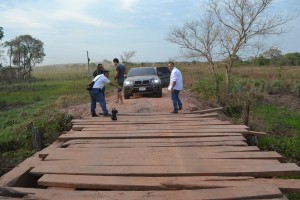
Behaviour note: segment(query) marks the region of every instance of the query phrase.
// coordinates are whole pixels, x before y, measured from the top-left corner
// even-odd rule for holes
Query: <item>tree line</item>
[[[5,80],[22,79],[31,78],[31,74],[33,70],[33,67],[37,64],[42,63],[46,54],[44,52],[44,43],[38,39],[34,38],[30,35],[20,35],[9,41],[5,41],[5,42],[1,44],[0,55],[0,80]],[[5,51],[2,49],[5,48],[9,59],[9,65],[5,67],[3,63],[4,63],[4,55]],[[4,35],[3,27],[0,27],[0,40],[1,42]]]

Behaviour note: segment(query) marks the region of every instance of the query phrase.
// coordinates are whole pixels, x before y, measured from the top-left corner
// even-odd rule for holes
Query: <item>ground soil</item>
[[[159,112],[163,112],[170,113],[173,109],[170,93],[167,88],[163,88],[163,93],[162,98],[153,97],[149,96],[135,95],[129,99],[124,99],[123,104],[119,102],[120,103],[115,102],[117,96],[115,92],[110,91],[106,93],[107,99],[106,97],[107,107],[110,112],[112,108],[116,108],[119,113],[142,113]],[[180,92],[180,97],[183,103],[183,110],[179,112],[202,110],[217,107],[217,105],[213,105],[209,103],[204,101],[200,101],[196,96],[192,94],[192,92],[188,90],[183,90],[185,91]],[[87,104],[78,105],[70,107],[65,111],[72,115],[76,118],[90,117],[90,103],[85,103]],[[96,109],[97,113],[103,112],[102,111],[98,103]]]
[[[116,91],[107,91],[106,96],[107,107],[110,112],[112,108],[116,108],[119,113],[140,113],[161,112],[165,112],[167,113],[172,111],[172,103],[170,95],[170,91],[167,90],[167,88],[163,88],[163,93],[162,98],[160,98],[149,96],[136,95],[128,99],[124,99],[123,104],[115,102],[116,98]],[[218,105],[203,100],[198,97],[189,90],[183,90],[179,95],[183,103],[183,110],[180,112],[201,110],[219,107]],[[282,95],[278,94],[276,95],[268,95],[264,96],[263,102],[278,106],[284,106],[292,110],[300,110],[300,98],[293,95]],[[69,107],[64,111],[72,115],[76,118],[90,117],[90,102],[79,105]],[[97,113],[103,112],[98,104],[96,109]]]

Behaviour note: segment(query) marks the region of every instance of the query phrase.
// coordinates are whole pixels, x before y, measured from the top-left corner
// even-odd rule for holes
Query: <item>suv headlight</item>
[[[157,84],[155,85],[160,84],[161,84],[161,80],[159,79],[153,79],[152,82],[152,84]]]
[[[134,82],[129,80],[125,80],[124,82],[124,86],[133,86],[133,84]]]

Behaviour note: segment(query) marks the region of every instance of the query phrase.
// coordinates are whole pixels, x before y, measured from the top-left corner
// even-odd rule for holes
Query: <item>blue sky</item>
[[[131,61],[140,62],[150,62],[167,61],[170,59],[178,60],[180,53],[179,47],[165,40],[168,32],[175,26],[181,26],[186,20],[198,18],[203,10],[203,0],[160,0],[156,1],[152,0],[0,0],[0,27],[4,27],[4,37],[1,41],[8,41],[20,35],[28,34],[35,38],[44,42],[44,48],[46,56],[42,65],[72,63],[82,63],[86,62],[86,51],[89,51],[91,62],[98,63],[104,59],[111,60],[116,57],[120,57],[123,52],[136,51],[136,54]],[[300,52],[300,44],[299,40],[300,32],[300,17],[288,24],[292,31],[284,35],[270,38],[270,43],[275,44],[283,53],[294,52]],[[300,0],[275,0],[270,12],[278,12],[283,13],[296,12],[300,10]]]

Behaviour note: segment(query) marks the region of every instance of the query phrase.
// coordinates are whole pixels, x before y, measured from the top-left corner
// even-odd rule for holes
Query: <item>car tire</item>
[[[130,95],[128,94],[124,91],[124,99],[130,99]]]
[[[157,97],[160,97],[158,98],[162,97],[162,89],[161,87],[158,93],[157,91]]]

